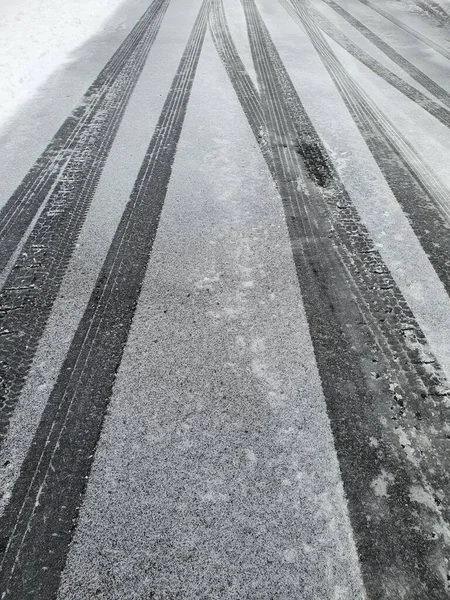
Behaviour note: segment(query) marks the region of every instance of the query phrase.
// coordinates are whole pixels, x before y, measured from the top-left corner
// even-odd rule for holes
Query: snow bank
[[[71,52],[99,30],[113,13],[126,0],[0,0],[0,129],[20,106],[32,97],[41,84],[60,66],[67,61]]]

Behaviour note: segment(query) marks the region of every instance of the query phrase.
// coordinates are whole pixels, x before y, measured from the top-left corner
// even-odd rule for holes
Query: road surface
[[[431,1],[418,13],[390,0],[128,0],[123,10],[128,19],[93,38],[18,116],[3,135],[0,150],[0,358],[1,362],[0,461],[1,598],[10,600],[228,599],[271,600],[442,599],[450,597],[450,171],[450,42],[447,14]]]

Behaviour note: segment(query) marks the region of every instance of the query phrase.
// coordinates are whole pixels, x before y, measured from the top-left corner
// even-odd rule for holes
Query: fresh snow
[[[50,75],[62,65],[70,60],[71,53],[105,25],[108,19],[125,0],[0,0],[0,130],[19,108],[29,100]]]

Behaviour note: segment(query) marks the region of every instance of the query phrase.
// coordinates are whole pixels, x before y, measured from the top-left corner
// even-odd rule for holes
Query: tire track
[[[248,74],[233,42],[225,15],[223,4],[221,0],[211,0],[211,8],[209,18],[209,24],[214,43],[221,59],[224,65],[245,112],[254,135],[258,138],[264,137],[264,118],[258,92],[255,87],[251,78]]]
[[[65,143],[59,134],[42,160],[42,165],[51,163],[54,144],[64,144],[51,168],[42,168],[41,176],[23,183],[27,192],[13,197],[14,202],[7,205],[3,222],[5,235],[3,239],[2,258],[6,258],[31,218],[42,203],[46,203],[7,278],[0,295],[0,442],[5,437],[9,422],[29,369],[91,202],[102,171],[128,102],[161,25],[169,0],[155,0],[142,19],[130,42],[119,53],[120,63],[113,59],[87,93],[92,99],[93,106],[86,110],[82,124],[71,133]],[[66,123],[73,124],[73,115]]]
[[[433,0],[419,0],[416,5],[428,16],[432,18],[441,26],[450,24],[450,14],[446,12],[442,6],[437,2]]]
[[[390,598],[397,597],[441,599],[448,593],[447,562],[450,555],[448,532],[449,513],[448,446],[447,431],[443,425],[448,419],[448,392],[443,374],[428,350],[426,341],[405,301],[375,248],[335,171],[323,145],[306,114],[253,1],[242,0],[245,13],[273,160],[271,168],[282,199],[296,267],[335,440],[366,586],[371,598]],[[428,506],[420,502],[419,497],[429,499]]]
[[[211,0],[211,7],[209,15],[209,25],[213,41],[240,102],[249,124],[262,152],[271,172],[273,171],[273,158],[268,140],[268,134],[259,94],[241,59],[231,36],[225,14],[222,0]]]
[[[294,0],[297,16],[308,33],[318,53],[336,85],[353,119],[394,195],[407,216],[415,233],[446,290],[450,295],[450,200],[448,191],[422,163],[420,158],[411,146],[362,89],[347,73],[320,33],[312,17],[303,9],[302,5]],[[284,7],[286,0],[280,0]]]
[[[81,152],[88,143],[93,143],[99,134],[95,135],[94,129],[104,127],[107,120],[116,117],[114,108],[116,104],[120,108],[122,103],[127,101],[127,77],[117,80],[125,68],[129,69],[128,78],[133,87],[137,80],[139,73],[130,68],[130,59],[136,59],[138,55],[148,53],[158,28],[158,22],[162,17],[168,5],[168,0],[155,0],[108,62],[97,78],[87,91],[81,103],[64,123],[48,146],[0,212],[0,240],[2,247],[0,258],[0,270],[4,268],[39,208],[45,201],[57,181],[63,177],[65,169],[71,167],[70,160],[73,154]]]
[[[4,550],[0,570],[0,589],[4,590],[2,598],[19,600],[44,598],[50,600],[55,597],[79,510],[105,413],[128,334],[149,259],[169,181],[173,162],[206,30],[209,4],[205,0],[198,15],[133,190],[87,307],[74,338],[13,491],[11,499],[0,522]]]
[[[409,61],[405,58],[366,26],[333,0],[322,0],[365,37],[390,59],[399,66],[424,88],[449,108],[450,108],[450,94]],[[359,54],[363,57],[363,51],[359,48]],[[403,81],[403,87],[408,84]],[[362,59],[356,56],[362,63]],[[326,18],[321,16],[321,20]],[[337,40],[338,43],[342,43]]]
[[[450,52],[435,42],[416,30],[410,27],[395,17],[368,0],[360,0],[360,2],[364,4],[397,26],[433,49],[444,57],[450,60]]]
[[[309,14],[324,32],[351,55],[396,89],[446,126],[450,128],[450,112],[438,103],[431,99],[373,58],[353,42],[308,2],[304,2],[303,6],[307,7]],[[436,86],[439,99],[450,108],[450,95],[417,69],[413,67],[419,74],[416,80],[431,93],[436,96]],[[294,20],[299,20],[298,16],[288,0],[279,0]],[[291,3],[296,6],[295,0]]]

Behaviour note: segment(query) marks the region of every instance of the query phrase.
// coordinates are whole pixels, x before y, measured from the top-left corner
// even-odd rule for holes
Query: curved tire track
[[[263,136],[264,118],[258,92],[255,87],[251,78],[247,72],[232,39],[226,19],[223,4],[221,0],[212,0],[209,20],[209,24],[214,43],[221,59],[226,69],[235,90],[238,95],[252,130],[256,137]]]
[[[449,523],[448,439],[442,426],[448,419],[446,382],[439,366],[429,352],[422,332],[371,240],[337,175],[322,143],[305,112],[253,1],[242,0],[245,13],[273,160],[272,171],[282,199],[297,272],[335,440],[366,586],[370,597],[387,599],[405,594],[412,599],[441,599],[448,590],[445,568],[450,554],[450,548],[444,533]],[[436,504],[433,510],[413,500],[411,494],[414,489],[420,490]],[[430,440],[428,446],[419,442],[426,437]]]

